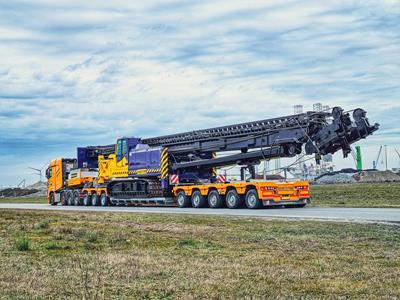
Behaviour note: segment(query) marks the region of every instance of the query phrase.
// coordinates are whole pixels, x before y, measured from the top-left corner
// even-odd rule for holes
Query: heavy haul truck
[[[49,204],[97,206],[146,204],[161,205],[175,205],[183,207],[239,208],[245,206],[251,209],[274,205],[289,206],[304,206],[310,201],[309,183],[305,181],[283,182],[256,180],[255,166],[263,160],[285,157],[293,157],[303,152],[308,155],[314,155],[318,164],[322,156],[342,150],[345,158],[351,151],[350,145],[368,136],[379,128],[379,124],[370,125],[363,109],[352,110],[352,117],[340,107],[336,107],[330,112],[309,112],[271,119],[150,138],[125,137],[118,139],[115,145],[78,147],[76,158],[64,158],[52,160],[46,172],[48,183],[47,195]],[[232,165],[240,166],[241,174],[241,181],[226,181],[224,176],[218,175],[217,169]],[[223,152],[228,155],[216,155]]]

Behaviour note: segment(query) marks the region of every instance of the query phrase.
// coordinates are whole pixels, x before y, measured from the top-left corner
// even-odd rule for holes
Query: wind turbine
[[[42,182],[43,169],[48,165],[48,162],[46,162],[40,169],[31,167],[27,167],[30,169],[36,171],[33,173],[32,174],[40,176],[39,177],[39,181]]]
[[[397,154],[399,157],[399,169],[400,167],[400,153],[396,148],[394,149]]]

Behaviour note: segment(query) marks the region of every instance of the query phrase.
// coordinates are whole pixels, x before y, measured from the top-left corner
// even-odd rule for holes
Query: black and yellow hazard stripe
[[[212,168],[212,176],[215,177],[217,176],[217,168]],[[217,156],[215,152],[212,152],[212,159],[215,159]]]
[[[153,173],[158,173],[162,170],[158,168],[159,169],[141,169],[130,171],[129,172],[130,175],[139,175]]]
[[[169,168],[168,161],[168,148],[164,148],[162,151],[161,156],[161,178],[164,179],[168,177],[168,166]]]

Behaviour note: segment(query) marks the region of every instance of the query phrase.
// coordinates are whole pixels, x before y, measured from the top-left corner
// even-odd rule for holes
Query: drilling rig
[[[77,147],[77,157],[56,159],[51,162],[46,172],[48,180],[48,202],[53,205],[60,203],[64,205],[136,205],[140,204],[165,205],[175,205],[183,207],[239,208],[245,206],[251,209],[274,205],[293,206],[304,206],[310,201],[309,183],[305,181],[289,182],[275,182],[263,180],[256,180],[255,166],[263,160],[296,156],[303,152],[308,155],[314,155],[318,164],[324,155],[331,154],[341,150],[346,158],[351,151],[350,145],[370,135],[379,128],[379,124],[370,124],[363,109],[357,108],[351,114],[336,106],[331,112],[312,111],[281,117],[150,138],[127,137],[119,138],[115,144],[102,146]],[[229,182],[217,172],[218,168],[234,165],[241,166],[241,180]],[[222,156],[217,155],[224,152],[230,154]]]

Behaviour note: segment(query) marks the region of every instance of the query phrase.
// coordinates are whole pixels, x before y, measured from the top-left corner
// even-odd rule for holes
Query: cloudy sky
[[[365,166],[370,167],[380,144],[388,144],[390,167],[398,166],[393,149],[400,146],[400,2],[396,0],[296,1],[159,1],[90,1],[60,0],[12,1],[0,0],[0,185],[16,184],[25,177],[29,183],[36,179],[26,167],[40,167],[52,158],[74,156],[76,146],[113,143],[117,137],[125,135],[146,137],[213,126],[292,114],[294,104],[301,104],[310,111],[314,102],[351,109],[361,107],[367,110],[371,121],[381,123],[381,130],[362,143]],[[342,160],[338,154],[335,158],[335,165],[353,167],[352,159]]]

